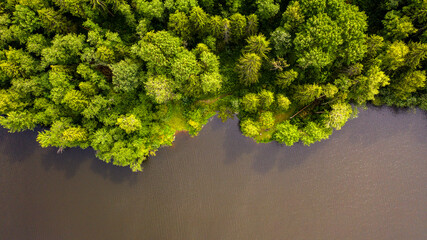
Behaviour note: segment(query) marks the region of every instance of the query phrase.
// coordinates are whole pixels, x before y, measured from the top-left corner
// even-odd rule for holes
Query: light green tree
[[[302,130],[301,139],[305,146],[306,145],[310,145],[318,141],[320,141],[324,139],[328,139],[330,137],[328,136],[332,134],[332,129],[327,127],[324,127],[317,123],[313,122],[309,122]]]
[[[42,58],[46,65],[59,64],[65,65],[70,64],[74,64],[79,62],[79,58],[85,45],[84,40],[85,42],[85,35],[68,34],[62,36],[57,34],[53,39],[51,47],[45,48],[42,51]]]
[[[267,59],[267,54],[271,49],[269,46],[269,41],[267,40],[266,39],[264,35],[260,34],[258,35],[253,35],[251,36],[246,40],[247,44],[243,50],[244,53],[254,53],[261,57],[265,59]]]
[[[254,53],[247,53],[240,57],[237,65],[237,69],[239,76],[240,81],[245,85],[250,85],[258,82],[259,76],[259,72],[261,68],[261,57],[260,57]]]
[[[69,90],[65,95],[62,101],[62,103],[74,111],[79,112],[83,111],[88,105],[89,103],[87,98],[81,91],[75,90]]]
[[[285,96],[281,94],[277,94],[276,96],[277,108],[280,110],[286,110],[284,111],[288,110],[289,107],[291,103],[289,99]]]
[[[246,16],[247,21],[246,32],[247,30],[247,35],[250,36],[255,35],[258,31],[258,19],[257,15],[253,14],[249,14],[251,15]]]
[[[270,129],[274,127],[275,119],[273,113],[269,111],[264,111],[266,112],[262,112],[259,116],[259,125],[261,129]]]
[[[236,42],[243,38],[246,34],[246,26],[247,24],[245,16],[239,13],[236,13],[229,17],[231,34],[231,39],[235,42]]]
[[[405,65],[405,58],[406,56],[409,52],[409,48],[404,42],[400,41],[395,41],[387,47],[385,54],[381,56],[382,58],[382,62],[385,69],[389,71],[394,71],[401,67]]]
[[[199,7],[195,7],[191,9],[189,18],[192,28],[193,29],[201,35],[203,35],[208,32],[209,16],[205,13],[203,9]]]
[[[253,112],[257,111],[258,108],[260,103],[260,100],[257,94],[253,93],[249,93],[244,96],[241,102],[242,106],[242,109],[248,112]]]
[[[274,0],[256,0],[255,2],[257,6],[257,9],[256,14],[263,20],[267,20],[272,18],[278,13],[280,9],[280,5],[279,4],[274,2]]]
[[[182,12],[177,11],[174,13],[169,15],[168,29],[180,37],[187,40],[190,39],[192,31],[191,30],[190,20],[188,18],[186,14]]]
[[[426,85],[426,72],[424,71],[409,71],[403,75],[400,80],[396,82],[391,84],[390,87],[394,89],[394,94],[400,99],[404,100],[411,96],[411,94],[415,92],[420,89],[423,89]]]
[[[283,89],[286,88],[291,85],[294,80],[298,77],[298,72],[294,71],[296,70],[291,69],[280,73],[278,74],[276,79],[276,83],[279,87]]]
[[[379,93],[379,88],[390,84],[390,78],[377,66],[373,66],[367,71],[365,75],[358,76],[355,80],[356,84],[352,87],[350,92],[349,97],[355,100],[358,104],[362,104],[369,100],[373,100],[375,96]]]
[[[165,7],[162,1],[158,0],[153,0],[149,1],[145,0],[134,0],[137,12],[145,17],[145,18],[150,19],[154,18],[158,19],[162,19],[165,8]]]
[[[291,146],[295,143],[299,141],[301,137],[301,134],[296,125],[291,125],[290,121],[286,121],[282,123],[281,123],[276,126],[276,130],[274,134],[274,138],[277,142],[288,145],[286,146]]]
[[[270,107],[274,102],[274,93],[270,91],[264,89],[258,94],[260,101],[260,105],[262,108],[263,109],[269,109]]]
[[[142,128],[142,126],[141,122],[135,115],[131,114],[126,116],[123,115],[118,118],[116,124],[128,134],[129,134],[138,130]]]
[[[246,120],[241,121],[240,126],[242,132],[244,136],[253,137],[251,138],[258,136],[260,133],[260,128],[257,123],[250,119],[246,119]]]
[[[295,103],[299,104],[300,105],[305,105],[310,103],[314,101],[315,99],[320,97],[322,92],[322,87],[316,84],[306,84],[304,85],[297,85],[295,88],[293,98]]]
[[[114,87],[115,91],[122,91],[127,92],[135,90],[139,85],[141,83],[141,79],[139,75],[139,65],[131,60],[127,59],[110,65],[113,75],[112,80]]]
[[[386,34],[390,39],[395,40],[402,40],[413,34],[417,32],[417,30],[413,25],[411,19],[407,16],[402,16],[402,15],[399,11],[395,11],[394,10],[387,12],[383,21],[384,27]]]
[[[161,104],[173,99],[174,95],[174,88],[173,83],[170,79],[163,75],[157,75],[159,76],[149,77],[146,83],[145,84],[145,89],[147,93],[148,96],[152,97],[155,101],[157,103]]]
[[[340,130],[351,116],[352,112],[353,112],[350,104],[346,103],[345,103],[340,102],[336,103],[331,106],[332,110],[328,112],[324,115],[325,126],[329,128],[335,128],[336,130]]]
[[[292,47],[292,43],[291,34],[287,32],[287,31],[280,27],[278,28],[272,32],[270,40],[273,46],[275,52],[277,56],[282,56],[286,55],[291,48]]]

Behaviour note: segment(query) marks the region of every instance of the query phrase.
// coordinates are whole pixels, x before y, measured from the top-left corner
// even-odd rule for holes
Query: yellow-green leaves
[[[123,116],[123,115],[117,119],[117,123],[116,124],[128,134],[129,134],[142,128],[141,122],[135,115],[131,114],[127,116]]]
[[[258,82],[259,76],[259,71],[261,68],[261,57],[260,57],[254,53],[247,53],[240,57],[236,68],[238,72],[240,81],[245,85],[250,85]]]
[[[296,125],[291,125],[290,121],[286,121],[282,123],[281,123],[276,126],[276,130],[274,136],[274,138],[277,142],[286,144],[288,146],[292,146],[292,145],[300,140],[301,134]]]
[[[147,95],[153,98],[155,102],[161,104],[173,99],[174,95],[173,91],[174,91],[175,88],[173,83],[172,80],[163,75],[156,75],[158,76],[153,76],[148,78],[147,82],[145,84],[145,89],[147,93]]]
[[[267,40],[266,39],[264,35],[260,34],[259,35],[255,35],[251,36],[246,40],[247,44],[242,52],[247,53],[254,53],[261,57],[265,59],[268,59],[267,54],[271,49],[269,46],[269,41]]]

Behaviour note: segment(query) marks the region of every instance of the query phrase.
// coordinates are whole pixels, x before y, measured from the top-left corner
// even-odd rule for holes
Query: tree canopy
[[[186,131],[195,136],[215,113],[224,120],[237,115],[242,133],[258,142],[275,141],[290,146],[299,142],[309,145],[327,138],[332,132],[343,128],[346,122],[356,115],[358,106],[369,104],[427,108],[426,70],[427,66],[427,6],[425,0],[398,1],[340,0],[251,0],[247,1],[237,0],[122,0],[118,1],[54,0],[13,0],[0,2],[0,124],[12,132],[41,128],[36,139],[42,147],[54,146],[62,150],[70,147],[93,148],[100,160],[120,166],[128,166],[134,171],[141,171],[143,161],[161,147],[172,144],[176,131]]]

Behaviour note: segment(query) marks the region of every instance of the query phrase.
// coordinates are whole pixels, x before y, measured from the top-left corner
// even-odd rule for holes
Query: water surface
[[[396,239],[427,239],[427,114],[421,111],[416,113],[401,111],[397,112],[388,108],[371,108],[360,113],[359,118],[352,120],[340,131],[335,132],[330,139],[308,147],[298,144],[292,147],[283,147],[276,143],[258,144],[240,134],[237,120],[229,121],[224,124],[214,118],[195,139],[185,134],[179,134],[173,147],[161,149],[155,157],[144,163],[144,173],[135,174],[126,169],[112,166],[95,159],[92,150],[67,149],[63,154],[56,154],[55,148],[41,149],[35,141],[36,134],[32,132],[9,134],[3,128],[0,132],[0,239],[71,239],[234,239]]]

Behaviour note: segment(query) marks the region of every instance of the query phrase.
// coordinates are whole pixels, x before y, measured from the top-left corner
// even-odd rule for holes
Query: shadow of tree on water
[[[90,162],[90,170],[96,174],[115,183],[129,182],[131,184],[135,184],[138,174],[133,173],[128,167],[120,167],[105,163],[95,157],[95,153],[93,149],[68,148],[58,155],[56,147],[41,148],[36,139],[39,130],[37,131],[27,131],[16,133],[9,133],[5,128],[0,128],[0,151],[1,161],[7,161],[13,164],[26,164],[23,162],[32,161],[39,162],[45,171],[56,171],[63,172],[68,180],[69,179],[73,178],[80,169],[82,164]]]
[[[91,165],[90,167],[91,171],[116,184],[119,184],[127,182],[129,185],[133,185],[137,183],[138,177],[138,176],[143,173],[138,173],[132,172],[130,168],[128,167],[123,167],[115,166],[110,163],[106,163],[94,157],[92,160]],[[143,162],[143,168],[145,166],[144,165],[148,163],[149,162]]]
[[[3,128],[0,128],[0,146],[1,160],[3,161],[5,160],[13,163],[16,162],[22,162],[27,160],[34,152],[39,145],[35,140],[37,135],[37,131],[29,131],[13,133],[9,133],[7,129]]]

